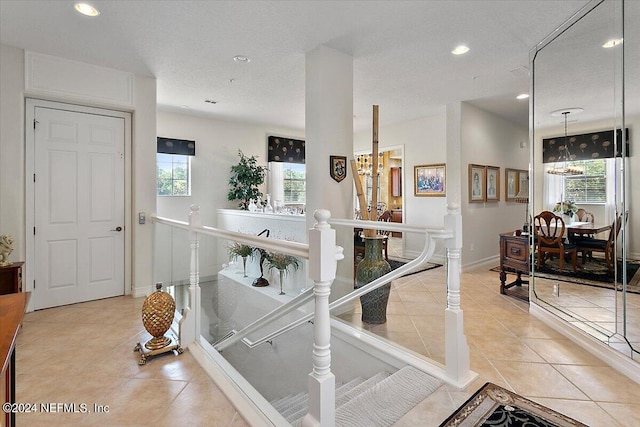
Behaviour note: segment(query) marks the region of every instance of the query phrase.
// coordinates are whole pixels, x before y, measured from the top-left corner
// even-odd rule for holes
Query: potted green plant
[[[240,200],[239,207],[244,210],[248,209],[251,199],[262,199],[262,192],[260,192],[258,187],[264,183],[265,174],[267,168],[258,164],[256,156],[247,157],[241,150],[238,150],[238,155],[240,158],[238,164],[231,167],[232,176],[229,180],[229,184],[230,188],[228,192],[228,201]]]
[[[228,246],[228,250],[233,259],[238,259],[236,258],[241,257],[243,261],[243,277],[248,277],[246,273],[246,262],[248,257],[253,258],[255,249],[251,246],[244,244],[239,243],[235,242]]]
[[[283,283],[284,277],[288,272],[289,267],[293,267],[294,271],[299,269],[301,264],[299,259],[293,256],[275,252],[268,252],[266,256],[266,260],[269,270],[277,269],[279,273],[280,283],[280,295],[284,295],[285,293],[283,290]]]

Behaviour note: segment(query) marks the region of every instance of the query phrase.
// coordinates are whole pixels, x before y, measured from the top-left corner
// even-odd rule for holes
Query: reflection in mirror
[[[380,218],[385,212],[389,211],[386,215],[391,222],[402,223],[404,215],[403,210],[403,179],[402,174],[403,146],[381,148],[377,168],[371,164],[371,152],[354,152],[354,158],[356,162],[357,173],[368,204],[372,199],[372,174],[375,169],[379,176],[377,192],[378,204],[375,217]],[[403,236],[401,232],[392,232],[388,239],[389,245],[389,255],[398,258],[405,258]],[[360,203],[357,196],[357,191],[354,191],[354,218],[362,219]],[[367,214],[371,214],[371,206],[366,206]]]
[[[640,200],[632,200],[632,183],[637,180],[640,156],[630,157],[628,142],[633,140],[632,129],[640,130],[640,55],[638,26],[629,23],[640,22],[640,3],[617,0],[591,2],[579,13],[534,49],[531,56],[533,145],[532,152],[532,216],[548,210],[563,218],[565,224],[564,243],[576,247],[578,254],[578,271],[574,274],[569,267],[559,272],[557,257],[543,260],[537,268],[537,250],[532,251],[535,259],[532,270],[532,301],[594,337],[632,357],[640,357],[640,232],[632,233],[633,227],[639,220]]]

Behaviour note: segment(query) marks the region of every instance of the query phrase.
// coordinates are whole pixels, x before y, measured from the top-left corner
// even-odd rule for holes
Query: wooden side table
[[[500,234],[500,293],[506,295],[518,298],[528,302],[529,300],[529,291],[528,287],[529,281],[522,280],[522,274],[530,274],[530,253],[529,236],[514,236],[513,232]],[[507,271],[515,272],[517,276],[513,282],[506,284]]]
[[[0,267],[0,295],[8,294],[13,293],[17,293],[22,291],[22,273],[24,262],[14,262],[12,265],[4,267]]]

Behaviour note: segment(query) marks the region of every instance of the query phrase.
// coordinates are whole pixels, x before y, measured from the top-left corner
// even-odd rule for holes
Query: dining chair
[[[545,263],[548,255],[558,255],[559,259],[559,268],[562,272],[565,255],[570,255],[574,272],[577,271],[577,245],[564,242],[565,223],[561,217],[549,211],[544,211],[534,217],[534,230],[537,253],[537,261],[536,265],[539,269]]]
[[[591,256],[592,252],[603,252],[605,256],[605,263],[610,273],[613,273],[614,269],[615,255],[615,242],[621,228],[622,222],[622,214],[620,214],[613,222],[607,239],[584,238],[576,241],[577,251],[582,253],[582,262],[585,262],[587,255]]]

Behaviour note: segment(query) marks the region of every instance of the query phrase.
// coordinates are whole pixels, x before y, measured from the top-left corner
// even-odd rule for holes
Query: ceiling
[[[91,1],[102,13],[93,19],[76,13],[70,0],[0,0],[0,43],[15,47],[155,77],[157,81],[158,108],[213,118],[304,129],[305,54],[322,44],[354,56],[354,131],[367,130],[371,125],[371,105],[380,104],[380,124],[384,126],[430,115],[441,110],[447,103],[466,101],[523,125],[528,126],[528,101],[517,101],[514,96],[529,90],[528,64],[529,50],[585,4],[588,0],[352,1]],[[471,49],[466,55],[454,56],[450,51],[459,44],[467,44]],[[235,55],[246,55],[252,61],[243,65],[233,61]],[[218,103],[205,103],[206,98]]]

